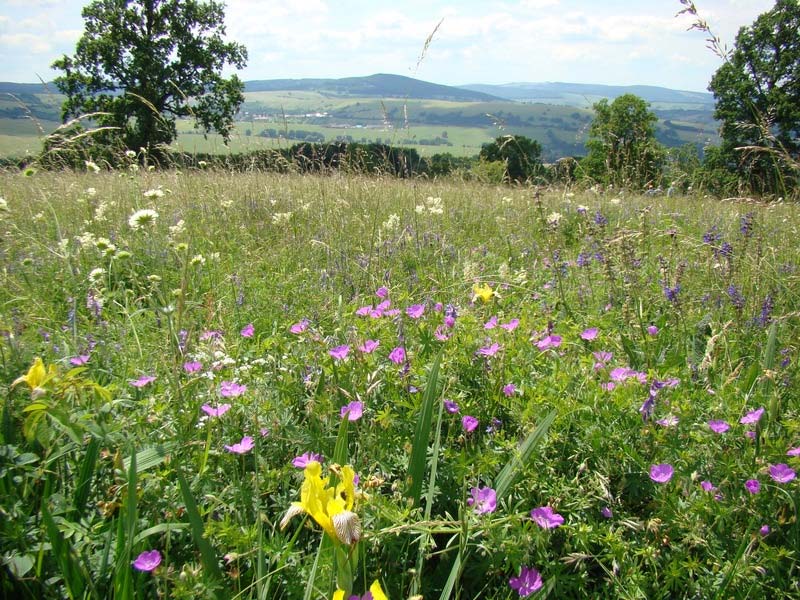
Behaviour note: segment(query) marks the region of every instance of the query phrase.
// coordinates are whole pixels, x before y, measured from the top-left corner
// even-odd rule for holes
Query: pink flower
[[[444,401],[444,407],[447,412],[451,414],[455,414],[459,412],[459,407],[457,403],[453,401],[445,399]]]
[[[424,304],[417,304],[409,306],[406,310],[406,314],[413,319],[419,319],[423,315],[425,308]]]
[[[467,499],[468,505],[473,507],[476,514],[482,514],[491,513],[496,510],[496,491],[490,487],[485,487],[477,488],[473,487],[471,490],[471,497]]]
[[[510,397],[516,392],[516,388],[515,384],[511,383],[505,385],[502,389],[503,392],[505,396]]]
[[[717,434],[721,434],[726,432],[730,429],[730,425],[726,421],[722,420],[712,420],[708,421],[708,425],[711,430]]]
[[[501,328],[509,332],[513,332],[519,325],[520,321],[516,318],[513,318],[508,323],[500,324]]]
[[[651,325],[647,327],[647,333],[651,336],[655,336],[657,335],[659,331],[658,327],[654,326],[655,325]]]
[[[479,423],[478,419],[474,417],[469,415],[465,415],[462,419],[462,426],[464,430],[468,433],[474,431],[477,427]]]
[[[360,419],[363,413],[363,403],[359,401],[353,401],[348,404],[341,407],[340,413],[341,419],[346,417],[350,421],[356,421]]]
[[[520,597],[526,597],[540,589],[544,585],[540,573],[535,569],[529,568],[526,566],[522,566],[518,577],[511,577],[509,581],[509,586],[518,593]]]
[[[553,335],[549,335],[536,343],[537,348],[541,351],[559,347],[561,344],[562,340],[561,336]]]
[[[672,477],[674,473],[674,468],[669,463],[665,463],[661,464],[655,464],[650,467],[650,479],[657,483],[667,483]]]
[[[367,354],[371,353],[379,346],[379,341],[375,340],[367,339],[358,349],[361,353]]]
[[[219,392],[221,396],[228,398],[229,397],[236,397],[240,396],[246,392],[247,388],[245,385],[242,385],[232,381],[221,381]]]
[[[130,385],[138,388],[142,388],[146,386],[152,382],[157,378],[155,376],[141,375],[138,379],[129,381]]]
[[[373,309],[372,305],[367,305],[361,307],[354,312],[358,316],[366,316],[370,315],[373,310]]]
[[[254,448],[254,440],[252,436],[244,436],[241,441],[232,445],[224,445],[224,448],[228,451],[232,453],[240,454],[244,454],[248,452]]]
[[[704,491],[709,492],[715,491],[717,489],[711,482],[707,481],[701,481],[700,485]]]
[[[762,406],[761,408],[751,411],[741,418],[739,422],[742,424],[753,424],[758,422],[761,418],[765,410]]]
[[[677,416],[669,415],[662,419],[655,421],[657,424],[663,427],[672,427],[678,424],[679,420]]]
[[[601,514],[604,518],[609,519],[613,517],[613,512],[611,508],[607,506],[606,506],[601,509]]]
[[[488,346],[478,349],[477,354],[483,356],[491,357],[496,355],[496,354],[502,347],[496,342]]]
[[[594,340],[598,334],[598,328],[594,327],[593,328],[589,328],[583,331],[580,335],[581,339],[588,341]]]
[[[613,354],[609,352],[603,351],[597,351],[592,353],[596,360],[603,365],[607,364],[613,358]]]
[[[755,494],[759,493],[761,487],[759,481],[754,479],[748,479],[744,485],[747,491],[751,494]]]
[[[795,457],[800,456],[800,447],[796,447],[789,449],[786,453],[787,456]]]
[[[307,452],[302,455],[295,457],[292,461],[292,465],[297,468],[303,469],[307,466],[309,462],[316,461],[314,462],[322,463],[324,459],[323,459],[322,455],[309,452]]]
[[[492,316],[484,325],[484,329],[488,330],[493,329],[497,327],[498,321],[497,317],[496,316]]]
[[[254,333],[254,327],[253,323],[250,323],[244,327],[240,332],[241,336],[246,338],[250,338],[253,337]]]
[[[435,331],[434,336],[437,340],[442,341],[446,341],[450,338],[450,334],[447,332],[447,328],[443,325],[439,325]]]
[[[340,345],[329,350],[329,355],[338,361],[346,359],[350,351],[349,345]]]
[[[769,526],[765,524],[759,529],[759,533],[762,537],[766,537],[770,532],[770,528]]]
[[[788,464],[780,463],[782,464],[770,465],[769,472],[771,478],[778,483],[787,483],[796,478],[796,472],[787,465]]]
[[[203,366],[201,362],[195,361],[191,361],[184,363],[183,368],[186,373],[193,374],[199,372]]]
[[[223,338],[222,332],[215,330],[206,330],[201,333],[199,337],[199,341],[206,341],[219,340]]]
[[[81,355],[72,358],[68,361],[74,366],[80,366],[84,365],[89,362],[90,356],[88,355]]]
[[[558,527],[564,523],[564,519],[563,516],[553,511],[552,507],[548,506],[543,506],[538,508],[533,509],[530,514],[533,521],[542,528],[549,529]]]
[[[290,332],[294,334],[300,334],[306,331],[310,322],[306,319],[302,319],[300,322],[293,324],[290,328]]]
[[[389,359],[393,362],[397,364],[402,364],[406,358],[406,354],[404,349],[402,346],[398,346],[391,351],[389,355]]]
[[[215,408],[211,407],[208,403],[201,406],[201,410],[206,413],[210,417],[219,417],[226,413],[231,407],[228,403],[219,405]]]
[[[375,295],[380,298],[383,299],[387,298],[389,294],[389,291],[385,286],[381,286],[376,290]]]
[[[136,559],[132,563],[133,568],[140,571],[150,572],[156,569],[162,563],[162,556],[158,550],[153,550],[140,553]]]

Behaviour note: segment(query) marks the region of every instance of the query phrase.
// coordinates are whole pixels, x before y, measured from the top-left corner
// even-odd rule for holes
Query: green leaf
[[[179,531],[187,529],[190,525],[187,523],[162,523],[139,532],[139,533],[134,540],[134,545],[138,544],[150,536],[165,533],[169,533],[172,531]]]
[[[514,454],[495,479],[494,486],[497,498],[503,498],[517,476],[519,471],[524,465],[528,463],[535,448],[544,438],[549,428],[552,424],[557,416],[557,412],[553,410],[545,417],[520,445],[517,452]]]
[[[61,573],[68,594],[71,599],[84,598],[87,586],[87,580],[79,562],[75,550],[67,542],[58,527],[45,501],[41,506],[41,514],[52,549],[52,553]]]
[[[148,447],[141,450],[136,454],[136,470],[137,474],[151,469],[165,461],[169,456],[169,454],[174,448],[176,444],[170,443],[168,444],[160,444]],[[128,470],[132,457],[130,456],[123,459],[124,470]]]
[[[428,446],[432,422],[433,407],[438,397],[439,369],[444,349],[442,349],[436,357],[431,367],[423,397],[422,404],[413,441],[412,452],[408,473],[410,480],[410,484],[407,495],[413,500],[414,506],[419,506],[421,497],[422,485],[426,468]]]
[[[79,520],[84,515],[91,489],[91,483],[94,476],[96,463],[99,453],[99,441],[95,438],[91,438],[87,446],[85,454],[79,470],[74,492],[73,497],[73,518]]]

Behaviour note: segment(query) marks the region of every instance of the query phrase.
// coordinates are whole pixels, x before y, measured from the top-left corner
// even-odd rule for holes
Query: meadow
[[[725,202],[701,196],[647,197],[622,192],[494,186],[456,181],[203,171],[100,170],[90,163],[84,173],[8,172],[0,175],[2,416],[0,433],[0,590],[14,598],[484,598],[800,598],[798,499],[800,440],[797,381],[800,275],[797,206],[743,199]]]

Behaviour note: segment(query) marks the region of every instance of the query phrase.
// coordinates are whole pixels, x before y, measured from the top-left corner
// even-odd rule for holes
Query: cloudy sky
[[[642,84],[703,91],[720,62],[706,47],[704,34],[687,30],[693,19],[674,16],[682,8],[678,0],[399,0],[229,0],[226,4],[228,37],[244,44],[249,49],[249,66],[239,75],[244,79],[362,76],[380,72],[412,76],[442,84],[493,83],[554,81],[627,85]],[[0,81],[35,82],[55,77],[49,65],[62,54],[71,54],[82,30],[81,8],[87,0],[0,0]],[[731,46],[738,29],[775,5],[773,0],[696,0],[697,7],[718,35]],[[426,40],[441,20],[423,60],[419,60]]]

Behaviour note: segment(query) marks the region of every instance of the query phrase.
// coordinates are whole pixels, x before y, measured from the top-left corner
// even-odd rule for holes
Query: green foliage
[[[658,118],[648,108],[648,103],[633,94],[625,94],[615,99],[610,105],[605,98],[594,105],[595,117],[591,125],[587,144],[588,156],[580,163],[586,174],[597,182],[618,187],[640,189],[660,185],[664,151],[655,138],[655,124]]]
[[[541,159],[542,146],[535,140],[522,136],[507,135],[496,138],[494,142],[483,146],[479,156],[481,160],[491,163],[496,162],[502,162],[505,166],[505,179],[515,182],[533,181],[544,174]]]
[[[194,0],[96,0],[82,10],[85,28],[72,57],[64,56],[53,63],[53,67],[65,73],[53,81],[66,97],[61,116],[66,120],[90,114],[101,130],[96,136],[104,145],[120,137],[127,148],[137,152],[143,147],[152,155],[159,153],[177,137],[175,118],[192,117],[196,126],[207,132],[215,130],[227,139],[233,127],[233,118],[243,100],[243,83],[234,75],[226,79],[220,75],[226,63],[242,69],[247,57],[245,47],[225,40],[223,5],[217,2],[201,2]]]
[[[795,0],[778,0],[771,10],[759,16],[752,25],[740,29],[733,49],[713,77],[709,86],[716,99],[715,118],[721,121],[722,151],[731,163],[732,170],[746,186],[755,193],[787,195],[797,183],[800,176],[800,66],[800,4]]]

